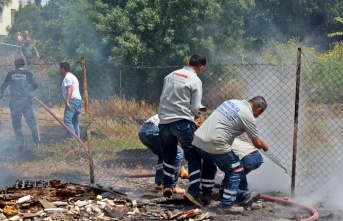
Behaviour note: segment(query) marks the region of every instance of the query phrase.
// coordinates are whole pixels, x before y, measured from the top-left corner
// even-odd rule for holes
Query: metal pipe
[[[20,49],[21,46],[9,44],[1,42],[0,43],[1,44],[15,47],[19,47]]]

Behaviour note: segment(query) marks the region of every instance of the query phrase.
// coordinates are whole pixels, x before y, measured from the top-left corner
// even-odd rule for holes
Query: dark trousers
[[[14,99],[12,97],[11,101],[9,105],[11,113],[12,124],[18,145],[22,147],[24,144],[24,137],[22,131],[22,116],[24,116],[28,126],[30,129],[32,133],[33,140],[37,143],[39,141],[39,137],[38,128],[35,117],[32,107],[32,103],[30,97],[24,97],[20,98]]]

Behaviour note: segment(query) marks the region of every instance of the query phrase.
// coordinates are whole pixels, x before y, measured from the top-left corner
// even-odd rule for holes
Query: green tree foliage
[[[334,29],[333,18],[338,16],[343,13],[343,5],[341,0],[318,1],[314,0],[260,0],[256,0],[256,6],[245,19],[246,25],[246,37],[253,38],[253,46],[258,49],[263,48],[266,43],[284,42],[293,37],[298,36],[305,42],[310,45],[326,49],[328,45],[333,40],[327,37],[327,33],[331,33]]]
[[[271,63],[275,65],[289,65],[294,64],[294,73],[289,73],[294,75],[296,71],[297,55],[297,48],[301,47],[301,58],[302,56],[301,65],[301,84],[303,89],[306,90],[311,102],[328,104],[337,103],[342,103],[343,101],[343,45],[340,43],[335,44],[334,48],[324,53],[320,53],[316,52],[315,48],[304,45],[301,41],[299,37],[293,38],[284,43],[275,44],[273,47],[268,47],[263,50],[262,57],[264,62]]]
[[[328,34],[329,37],[342,36],[343,36],[343,32],[342,31],[338,31],[333,33]],[[343,24],[343,18],[339,17],[336,17],[335,20],[340,23]]]
[[[308,84],[310,87],[312,100],[317,103],[327,103],[325,104],[342,103],[343,101],[343,47],[342,43],[337,43],[332,50],[330,50],[322,54],[318,54],[316,62],[314,65],[313,71],[308,77]]]
[[[106,48],[104,44],[101,44],[101,37],[97,35],[95,28],[89,18],[89,13],[92,7],[87,0],[78,0],[74,1],[64,0],[53,0],[55,1],[50,1],[43,8],[39,5],[30,3],[18,11],[15,15],[15,21],[9,32],[9,38],[14,39],[15,33],[19,31],[21,32],[28,30],[34,39],[34,43],[42,57],[53,57],[57,61],[72,59],[78,59],[83,56],[89,59],[103,59],[102,54],[104,48]]]
[[[244,28],[243,18],[254,5],[252,0],[243,0],[237,1],[229,0],[195,0],[191,1],[181,0],[170,1],[154,0],[138,0],[118,1],[96,0],[93,16],[95,20],[97,30],[101,31],[104,35],[107,42],[113,43],[111,60],[115,60],[127,65],[156,65],[157,61],[160,65],[183,64],[192,53],[199,53],[216,58],[220,58],[225,54],[237,55],[243,51],[245,42],[243,38]]]

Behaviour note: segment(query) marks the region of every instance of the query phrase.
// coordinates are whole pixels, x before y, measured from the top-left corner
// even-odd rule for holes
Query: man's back
[[[229,100],[222,103],[205,121],[200,128],[196,131],[194,136],[193,145],[194,145],[210,153],[217,154],[221,154],[226,153],[231,151],[231,146],[235,138],[245,132],[247,133],[250,138],[255,138],[259,137],[259,135],[256,124],[256,120],[253,115],[252,111],[247,101],[243,100]]]
[[[38,86],[36,82],[33,77],[33,75],[30,71],[24,70],[20,70],[16,69],[8,73],[4,82],[2,86],[1,87],[1,91],[4,91],[9,84],[10,86],[10,97],[12,98],[29,97],[30,95],[30,91],[37,89]]]
[[[201,103],[202,89],[202,83],[197,75],[194,70],[188,67],[183,68],[175,71],[165,77],[163,90],[160,98],[159,113],[161,124],[170,123],[178,120],[185,119],[190,121],[194,121],[194,117],[197,113],[199,107]]]

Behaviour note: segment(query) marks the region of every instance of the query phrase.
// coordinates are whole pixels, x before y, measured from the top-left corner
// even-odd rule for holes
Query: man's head
[[[256,118],[262,114],[266,109],[267,107],[267,103],[263,96],[257,96],[255,97],[254,97],[248,101],[250,104],[251,105],[254,117]]]
[[[23,58],[17,58],[16,60],[15,58],[14,64],[16,69],[21,68],[25,66],[25,62]]]
[[[67,62],[62,62],[61,61],[60,66],[59,72],[61,76],[65,76],[69,71],[70,73],[70,64]]]
[[[25,41],[27,45],[31,44],[31,38],[29,37],[25,37]]]
[[[188,62],[188,66],[192,68],[198,74],[196,75],[200,75],[204,69],[206,65],[206,58],[203,56],[199,54],[195,54],[193,55],[192,55]]]

